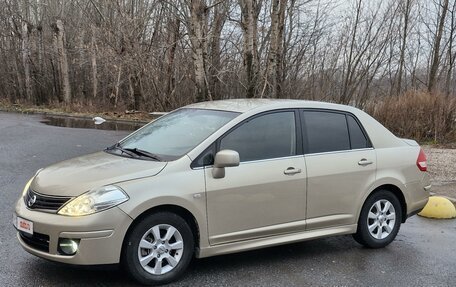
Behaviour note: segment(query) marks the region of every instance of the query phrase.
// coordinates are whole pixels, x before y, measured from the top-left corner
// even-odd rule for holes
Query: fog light
[[[59,253],[66,255],[73,255],[77,252],[79,243],[79,239],[73,239],[61,238],[60,237],[58,247],[59,245]]]

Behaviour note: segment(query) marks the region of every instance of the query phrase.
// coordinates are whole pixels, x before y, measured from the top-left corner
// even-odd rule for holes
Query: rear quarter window
[[[352,116],[348,115],[346,117],[349,130],[351,149],[359,149],[366,148],[370,147],[369,141],[366,136],[363,132],[360,126],[356,120],[352,117]]]

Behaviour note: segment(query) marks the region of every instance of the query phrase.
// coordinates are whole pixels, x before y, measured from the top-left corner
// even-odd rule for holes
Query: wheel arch
[[[381,190],[387,190],[393,193],[398,199],[401,205],[401,223],[405,223],[407,216],[407,202],[403,192],[397,185],[391,184],[381,184],[373,189],[365,198],[358,214],[358,218],[362,208],[369,197],[373,195],[375,193]]]
[[[122,245],[122,249],[121,253],[123,254],[125,247],[126,241],[135,226],[145,218],[155,213],[162,212],[168,212],[173,213],[179,216],[186,221],[192,231],[195,242],[195,247],[199,249],[200,239],[200,229],[197,221],[194,215],[187,209],[181,206],[172,204],[166,204],[162,205],[158,205],[144,211],[135,218],[134,219],[128,228],[123,240]],[[196,250],[193,251],[196,252]]]

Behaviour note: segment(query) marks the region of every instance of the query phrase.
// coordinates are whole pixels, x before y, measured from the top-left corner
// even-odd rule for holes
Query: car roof
[[[348,111],[354,108],[344,105],[314,101],[287,99],[267,99],[257,98],[255,99],[234,99],[210,101],[195,103],[187,106],[184,108],[206,109],[227,111],[243,113],[256,109],[261,109],[263,110],[279,108],[311,108],[332,109]]]

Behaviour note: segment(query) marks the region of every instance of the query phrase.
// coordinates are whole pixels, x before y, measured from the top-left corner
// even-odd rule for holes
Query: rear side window
[[[352,116],[347,115],[346,117],[349,130],[351,146],[352,149],[357,149],[366,148],[370,147],[369,142],[358,123]]]
[[[295,112],[279,112],[258,116],[246,122],[229,133],[220,140],[220,150],[227,149],[235,150],[239,153],[241,162],[249,161],[267,159],[291,156],[296,154],[296,135]]]
[[[333,151],[350,150],[350,141],[346,118],[345,114],[339,113],[316,111],[304,111],[304,124],[306,131],[305,136],[307,137],[308,153],[330,152]]]

